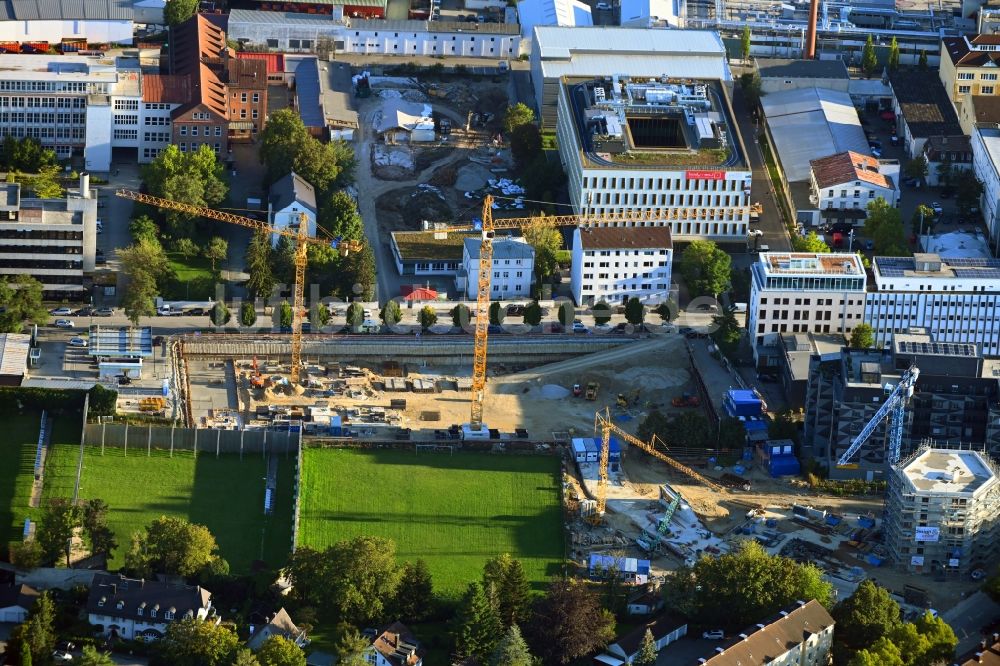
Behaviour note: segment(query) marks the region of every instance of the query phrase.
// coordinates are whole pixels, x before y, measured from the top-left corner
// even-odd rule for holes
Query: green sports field
[[[0,421],[3,425],[4,435],[0,440],[0,544],[21,540],[25,518],[36,518],[38,510],[29,508],[35,457],[40,425],[41,412],[30,410],[22,414],[11,411],[0,411]],[[50,443],[61,442],[68,446],[79,445],[81,414],[71,411],[54,420],[54,430],[50,435]]]
[[[467,453],[419,453],[400,451],[361,451],[334,449],[305,449],[303,465],[299,544],[319,548],[360,535],[383,536],[394,540],[400,560],[425,559],[431,569],[437,591],[454,597],[472,580],[480,578],[484,561],[500,552],[509,552],[522,560],[530,580],[540,588],[556,571],[565,551],[559,490],[559,459],[548,456],[526,456]]]
[[[154,449],[150,458],[143,449],[125,456],[122,448],[107,447],[102,457],[100,446],[85,449],[80,495],[83,499],[101,498],[110,505],[109,519],[120,546],[109,566],[120,566],[132,534],[162,515],[176,516],[207,526],[218,541],[222,555],[227,559],[233,573],[247,573],[254,559],[262,559],[274,566],[282,566],[290,550],[293,495],[294,458],[280,458],[274,511],[269,517],[264,514],[266,463],[258,456],[225,455],[217,459],[214,454],[201,453],[196,460],[192,453],[175,451],[171,458],[166,451]],[[72,497],[79,448],[55,446],[47,464],[46,497]]]

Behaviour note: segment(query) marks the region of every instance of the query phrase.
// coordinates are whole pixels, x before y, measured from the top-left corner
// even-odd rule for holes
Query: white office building
[[[534,272],[534,248],[522,237],[495,238],[492,246],[493,254],[490,300],[530,298]],[[464,238],[462,266],[456,278],[457,289],[463,290],[467,299],[476,299],[478,292],[481,239],[476,237]]]
[[[754,341],[753,347],[758,366],[775,367],[780,364],[780,335],[787,333],[820,333],[849,335],[852,329],[862,322],[865,306],[866,272],[857,254],[849,253],[816,254],[812,253],[761,253],[756,263],[752,264],[748,330]]]
[[[667,301],[670,295],[673,251],[670,227],[578,227],[574,232],[572,252],[571,287],[574,300],[578,305],[593,304],[604,301],[610,304],[622,304],[630,298],[635,297],[648,304],[657,304]]]
[[[890,206],[897,206],[899,199],[899,161],[883,162],[873,157],[849,151],[810,161],[810,172],[811,194],[826,219],[837,218],[833,211],[849,212],[860,218],[865,218],[868,204],[878,198],[885,200]]]
[[[991,127],[977,127],[971,136],[973,174],[983,183],[983,192],[980,206],[992,247],[997,248],[1000,244],[1000,125]]]
[[[918,253],[911,257],[875,257],[872,265],[874,288],[867,294],[863,319],[873,327],[877,346],[891,345],[893,334],[913,328],[923,328],[935,342],[969,343],[977,345],[985,356],[1000,356],[1000,259],[984,258],[945,258],[936,254]]]
[[[641,224],[670,226],[673,239],[744,240],[748,231],[751,175],[725,87],[720,81],[663,78],[630,78],[616,74],[605,78],[564,78],[560,87],[556,127],[561,160],[567,175],[570,200],[578,214],[589,215],[642,212],[648,216]]]
[[[0,6],[0,42],[17,42],[59,44],[64,41],[87,42],[94,44],[132,44],[135,27],[132,0],[82,0],[78,2],[38,2],[34,0],[5,0]],[[162,10],[159,14],[162,23]]]

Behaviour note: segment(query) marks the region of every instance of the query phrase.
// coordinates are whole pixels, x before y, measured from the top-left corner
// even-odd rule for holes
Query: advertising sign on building
[[[915,541],[920,542],[938,542],[940,530],[936,527],[915,527]]]
[[[726,172],[722,171],[696,170],[689,170],[684,173],[687,180],[722,180],[725,178]]]
[[[919,555],[911,556],[911,566],[923,566],[924,562],[924,557]]]

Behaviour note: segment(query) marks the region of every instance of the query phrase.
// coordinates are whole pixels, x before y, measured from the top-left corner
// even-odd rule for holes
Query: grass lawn
[[[12,412],[0,412],[0,418],[7,433],[0,444],[0,545],[13,541],[20,541],[23,530],[24,519],[30,517],[34,520],[39,510],[29,508],[34,468],[34,462],[39,432],[41,413],[32,411],[21,414]],[[81,415],[77,412],[69,412],[55,419],[53,431],[50,436],[50,443],[60,442],[65,447],[73,446],[74,441],[79,446]]]
[[[465,453],[448,454],[395,451],[359,451],[335,449],[305,449],[303,466],[299,544],[319,548],[360,535],[384,536],[394,540],[400,560],[426,559],[433,576],[436,593],[456,598],[469,582],[480,578],[485,560],[506,551],[522,560],[528,577],[539,590],[557,570],[565,551],[559,491],[559,461],[555,457],[500,455]]]
[[[176,252],[167,252],[168,264],[174,276],[168,283],[166,287],[164,297],[168,299],[199,300],[206,300],[214,297],[214,286],[216,281],[211,268],[211,262],[201,255],[187,258]]]
[[[162,515],[176,516],[207,526],[215,537],[233,572],[248,572],[252,560],[263,559],[273,566],[282,566],[290,550],[293,497],[294,458],[280,458],[274,514],[266,517],[263,512],[265,488],[266,463],[259,457],[246,455],[242,461],[232,453],[217,459],[213,454],[200,454],[196,460],[191,452],[175,452],[171,459],[166,451],[154,449],[152,457],[147,457],[144,450],[125,456],[122,448],[107,447],[102,457],[100,447],[87,447],[85,452],[80,497],[105,499],[110,508],[109,519],[120,546],[109,566],[120,567],[132,534]],[[71,496],[79,447],[57,447],[50,461],[52,485],[46,484],[46,494]]]

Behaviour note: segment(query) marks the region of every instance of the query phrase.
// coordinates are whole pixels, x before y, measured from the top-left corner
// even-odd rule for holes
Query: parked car
[[[932,202],[931,207],[935,215],[941,215],[943,211],[943,207],[939,202],[935,201],[936,202]]]
[[[874,245],[872,240],[866,240],[865,243],[865,249],[868,250],[873,250]]]
[[[114,311],[113,308],[107,307],[103,307],[95,310],[94,312],[94,316],[105,317],[109,317],[114,315]]]
[[[132,383],[131,378],[125,375],[120,375],[116,377],[118,386],[129,385]]]
[[[873,157],[877,158],[881,158],[882,154],[881,148],[877,148],[873,146],[870,146],[870,151]]]
[[[615,329],[612,325],[608,323],[603,323],[594,326],[593,330],[597,333],[604,334],[610,333]]]
[[[72,308],[66,307],[61,307],[50,310],[50,314],[54,316],[66,316],[74,314]]]
[[[703,639],[712,640],[722,640],[725,636],[723,630],[717,629],[703,632]]]
[[[612,8],[609,2],[598,2],[595,7],[597,10],[610,11]]]
[[[572,325],[572,333],[588,333],[589,331],[588,327],[582,323],[583,322],[579,320],[575,320]]]
[[[894,134],[890,137],[890,144],[895,147],[895,146],[899,146],[900,142],[898,135]]]
[[[52,656],[53,660],[57,663],[68,663],[73,661],[73,656],[69,652],[58,650],[54,651]]]
[[[525,306],[516,304],[507,306],[507,315],[512,316],[523,316],[525,311]]]
[[[87,348],[88,344],[87,340],[79,336],[75,336],[69,340],[68,345],[72,347],[76,347]]]
[[[75,311],[73,316],[79,316],[84,317],[93,315],[94,310],[91,306],[86,306]]]
[[[73,322],[67,319],[57,319],[54,323],[55,327],[70,329],[74,327]]]

